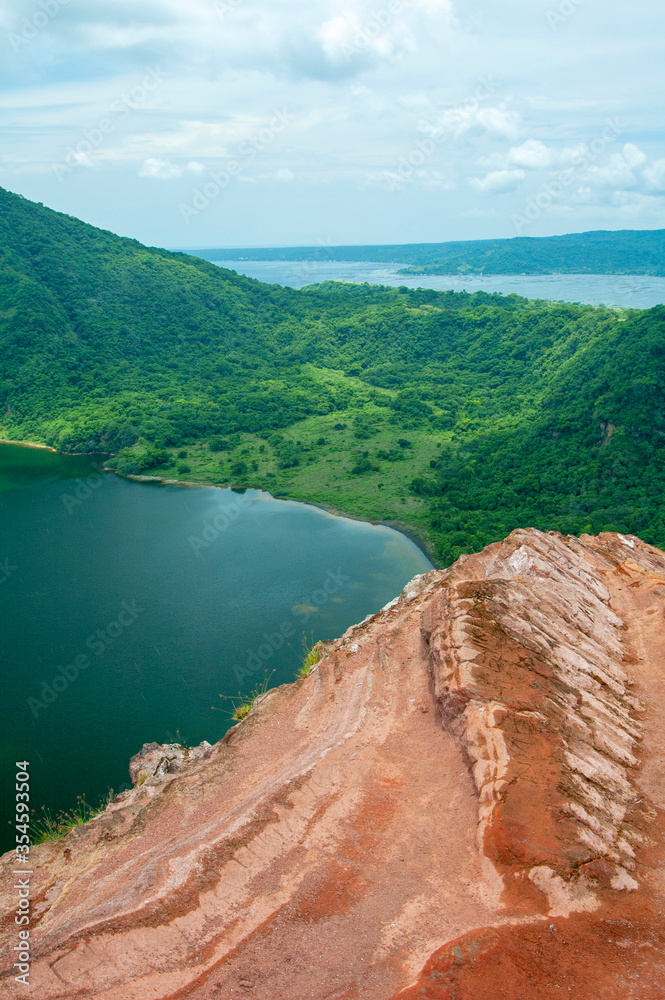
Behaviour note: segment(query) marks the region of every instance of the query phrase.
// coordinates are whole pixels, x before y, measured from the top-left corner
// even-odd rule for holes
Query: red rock
[[[137,787],[59,843],[42,845],[32,851],[33,959],[30,988],[13,982],[11,950],[16,942],[11,855],[2,859],[3,965],[0,998],[160,1000],[221,998],[367,1000],[541,1000],[568,996],[580,1000],[653,1000],[665,997],[663,834],[665,742],[665,554],[633,538],[612,534],[576,539],[528,530],[410,583],[398,602],[345,633],[304,680],[268,693],[221,744],[171,761],[172,748],[148,747],[134,765]]]

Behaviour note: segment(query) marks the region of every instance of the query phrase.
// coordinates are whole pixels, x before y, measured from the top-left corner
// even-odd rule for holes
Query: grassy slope
[[[198,259],[147,248],[0,191],[0,437],[48,442],[62,450],[113,450],[120,471],[195,481],[267,488],[275,494],[316,502],[368,519],[394,521],[418,531],[445,563],[524,524],[575,531],[613,529],[639,532],[649,541],[665,544],[665,342],[663,309],[625,312],[507,298],[329,283],[297,292],[246,279]]]
[[[274,495],[323,505],[336,512],[345,513],[371,521],[385,521],[415,531],[433,552],[435,543],[429,532],[426,501],[410,493],[410,482],[440,453],[437,444],[444,435],[425,430],[405,431],[387,426],[361,448],[349,424],[355,410],[338,410],[330,415],[307,418],[285,433],[285,439],[301,443],[303,450],[299,467],[280,469],[278,457],[262,438],[250,433],[240,434],[237,445],[231,454],[211,453],[205,440],[180,448],[169,449],[172,461],[145,474],[187,481],[268,489]],[[377,463],[378,469],[355,475],[351,473],[356,453],[371,449],[371,455],[378,449],[389,451],[397,447],[397,436],[407,432],[413,449],[404,452],[404,461],[397,463]],[[248,471],[233,472],[236,461],[244,461]],[[349,422],[343,431],[334,430],[335,424]],[[323,435],[327,445],[321,446],[316,443]],[[184,459],[177,458],[183,449],[187,453]],[[259,465],[256,471],[251,466],[253,460]]]

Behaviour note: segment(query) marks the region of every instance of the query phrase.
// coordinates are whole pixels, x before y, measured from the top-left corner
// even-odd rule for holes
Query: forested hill
[[[665,307],[641,312],[527,301],[518,297],[328,283],[297,291],[246,279],[197,258],[144,247],[0,190],[0,437],[46,442],[62,450],[110,450],[119,471],[267,489],[276,494],[323,503],[367,518],[391,520],[413,528],[429,541],[444,564],[523,525],[574,532],[612,529],[637,532],[648,541],[665,546]]]
[[[411,265],[400,273],[407,274],[526,274],[535,275],[555,273],[665,275],[665,230],[643,231],[624,230],[620,231],[599,231],[551,237],[517,237],[505,239],[383,246],[361,246],[242,249],[198,249],[188,251],[207,260],[359,261]]]

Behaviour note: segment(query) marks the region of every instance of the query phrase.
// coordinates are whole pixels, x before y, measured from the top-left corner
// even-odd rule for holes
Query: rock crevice
[[[481,842],[491,856],[515,867],[549,866],[567,880],[595,859],[606,858],[617,866],[612,878],[626,880],[625,871],[634,869],[635,845],[640,835],[627,817],[634,811],[639,797],[632,781],[642,737],[639,708],[624,666],[623,622],[610,606],[611,596],[597,566],[597,557],[576,540],[517,531],[496,553],[488,555],[481,580],[471,559],[452,571],[446,592],[429,603],[422,622],[428,646],[434,694],[443,721],[452,724],[462,739],[479,796]]]

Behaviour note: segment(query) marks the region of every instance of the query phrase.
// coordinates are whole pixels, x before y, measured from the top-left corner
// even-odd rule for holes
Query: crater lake
[[[31,803],[37,820],[44,806],[54,815],[75,805],[79,795],[94,805],[112,788],[116,794],[129,786],[128,761],[146,742],[215,743],[232,724],[233,699],[294,680],[307,648],[320,639],[334,638],[393,599],[412,577],[433,567],[414,542],[395,530],[333,515],[306,504],[273,499],[268,493],[131,481],[103,471],[104,456],[64,456],[40,449],[0,443],[0,653],[4,688],[2,753],[3,797],[13,795],[15,761],[31,761]],[[5,826],[2,851],[13,847],[13,827]]]

